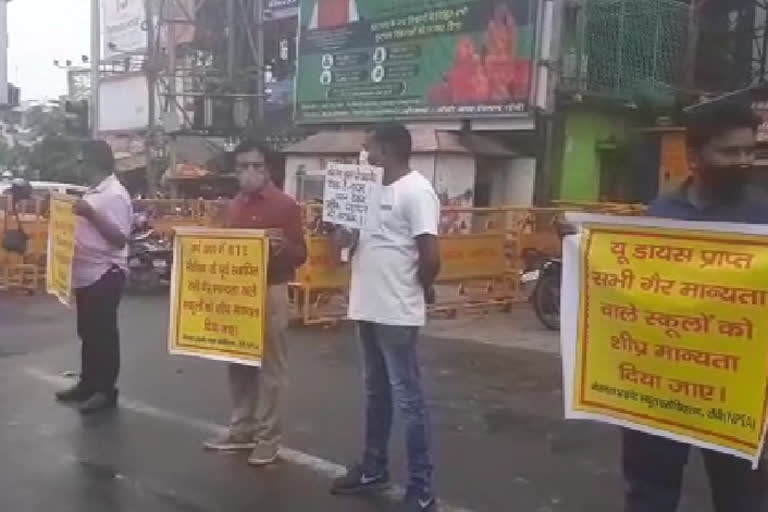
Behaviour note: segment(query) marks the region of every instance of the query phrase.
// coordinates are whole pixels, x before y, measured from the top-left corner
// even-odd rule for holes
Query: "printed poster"
[[[73,210],[75,198],[66,195],[52,194],[50,202],[50,212],[47,257],[46,288],[48,293],[55,296],[64,305],[71,306],[72,300],[72,271],[75,242],[76,216]]]
[[[262,231],[247,230],[177,227],[174,249],[174,259],[172,272],[169,347],[170,354],[185,355],[255,366],[261,366],[266,318],[267,268],[269,244]]]
[[[323,202],[323,221],[350,228],[371,231],[377,230],[379,225],[379,210],[381,205],[382,183],[383,170],[377,167],[348,164],[338,164],[330,163],[325,171]]]
[[[476,118],[521,115],[528,113],[535,40],[536,0],[448,0],[441,2],[416,2],[409,0],[300,0],[299,72],[297,80],[297,120],[303,122],[325,122],[329,120],[370,121],[385,118],[437,119]]]
[[[764,441],[768,377],[768,228],[760,226],[664,221],[657,219],[622,219],[608,216],[580,215],[568,220],[582,222],[582,235],[566,238],[562,303],[562,342],[566,417],[596,419],[744,458],[757,464]]]

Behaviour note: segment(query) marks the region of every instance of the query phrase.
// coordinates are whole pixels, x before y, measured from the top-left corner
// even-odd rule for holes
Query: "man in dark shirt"
[[[234,228],[265,229],[270,239],[270,249],[266,311],[267,321],[262,368],[236,364],[229,365],[229,379],[233,408],[228,432],[224,435],[205,442],[205,447],[212,450],[252,450],[248,462],[254,465],[266,465],[277,459],[281,434],[279,422],[280,395],[285,382],[286,362],[286,348],[285,331],[288,321],[288,304],[287,283],[293,279],[294,272],[307,258],[299,205],[272,183],[269,166],[271,154],[264,144],[249,141],[240,145],[235,152],[235,164],[240,183],[240,192],[228,207],[224,221],[225,227]]]
[[[692,175],[677,191],[659,198],[651,205],[649,212],[652,216],[684,220],[768,224],[768,200],[763,193],[749,185],[754,159],[758,121],[749,105],[731,102],[704,104],[688,115],[687,137]],[[625,512],[674,512],[678,505],[684,468],[688,460],[689,445],[635,431],[623,429],[623,470],[626,483]],[[764,499],[763,470],[753,471],[749,462],[735,457],[704,449],[703,456],[710,482],[715,512],[758,512]]]

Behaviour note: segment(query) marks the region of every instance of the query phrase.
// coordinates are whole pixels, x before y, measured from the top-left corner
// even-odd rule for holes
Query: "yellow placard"
[[[171,291],[171,305],[169,339],[169,351],[173,354],[188,355],[255,366],[261,365],[266,318],[267,268],[269,244],[262,231],[247,230],[193,228],[176,228]]]
[[[594,225],[586,227],[581,244],[581,301],[578,324],[573,393],[573,409],[615,419],[643,430],[669,433],[674,437],[757,461],[765,431],[768,366],[768,238],[736,234],[622,226]]]
[[[499,277],[505,272],[506,260],[504,245],[504,234],[491,234],[467,235],[444,235],[439,237],[439,244],[441,263],[441,269],[437,281],[447,281]]]
[[[75,241],[76,217],[73,210],[74,198],[62,195],[52,195],[50,203],[49,239],[47,253],[47,261],[46,284],[47,292],[55,296],[65,305],[71,305],[72,293],[72,271]]]

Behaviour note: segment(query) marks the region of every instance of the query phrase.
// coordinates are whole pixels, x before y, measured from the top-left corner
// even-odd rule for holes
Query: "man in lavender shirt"
[[[77,331],[81,341],[81,375],[78,383],[71,388],[56,393],[57,400],[64,402],[80,402],[80,412],[87,414],[115,407],[117,403],[116,383],[119,371],[120,356],[117,312],[127,271],[128,239],[132,223],[132,207],[129,194],[114,173],[114,157],[108,144],[103,141],[90,141],[84,146],[82,156],[83,168],[92,183],[97,183],[73,207],[78,218],[75,235],[75,248],[72,277],[77,309]]]

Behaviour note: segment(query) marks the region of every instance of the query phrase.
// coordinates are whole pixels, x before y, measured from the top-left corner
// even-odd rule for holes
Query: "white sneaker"
[[[279,443],[275,442],[266,442],[262,441],[257,443],[248,459],[248,463],[255,466],[263,466],[275,462],[278,457],[279,449]]]
[[[204,447],[209,450],[216,451],[229,451],[252,450],[258,445],[251,436],[239,434],[227,433],[208,440],[203,443]]]

